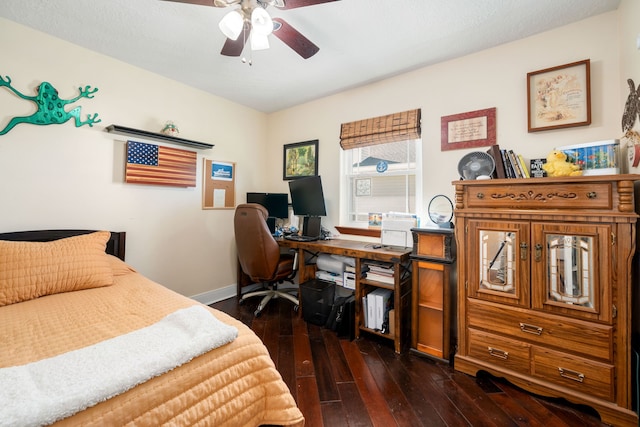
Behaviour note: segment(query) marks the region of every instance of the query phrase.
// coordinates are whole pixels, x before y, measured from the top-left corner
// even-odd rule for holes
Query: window
[[[343,198],[346,208],[342,210],[347,214],[343,221],[345,225],[358,226],[367,226],[369,213],[403,212],[412,213],[417,213],[417,206],[421,205],[420,194],[420,166],[421,162],[420,147],[421,140],[416,139],[356,148],[344,151],[344,172],[345,182],[343,187],[346,191]]]
[[[416,213],[421,203],[421,168],[420,109],[342,124],[341,132],[341,145],[344,150],[342,173],[343,178],[341,204],[342,225],[357,227],[367,226],[370,213],[382,213],[393,212]]]

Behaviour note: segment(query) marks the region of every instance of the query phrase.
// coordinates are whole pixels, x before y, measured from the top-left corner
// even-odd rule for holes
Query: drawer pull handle
[[[508,359],[509,353],[505,351],[493,348],[494,347],[488,347],[488,351],[491,356],[506,360]]]
[[[597,193],[595,192],[588,192],[587,195],[588,198],[591,199],[595,199],[597,197]]]
[[[484,198],[484,194],[482,193],[477,193],[476,197],[479,199],[483,199]]]
[[[585,375],[576,371],[574,371],[560,367],[558,369],[561,377],[572,380],[578,382],[583,383],[585,376]]]
[[[520,323],[520,328],[522,332],[528,333],[540,336],[542,334],[543,328],[541,327],[537,327],[537,326],[524,323]]]

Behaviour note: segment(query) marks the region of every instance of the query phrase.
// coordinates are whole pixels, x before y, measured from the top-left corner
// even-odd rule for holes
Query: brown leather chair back
[[[258,204],[248,203],[237,206],[234,218],[234,227],[238,258],[243,270],[255,282],[274,280],[278,271],[280,256],[280,248],[267,226],[266,219],[269,213],[264,207]]]

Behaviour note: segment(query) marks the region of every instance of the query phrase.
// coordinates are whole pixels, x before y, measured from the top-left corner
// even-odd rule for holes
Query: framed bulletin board
[[[204,164],[203,171],[203,209],[235,209],[235,178],[236,172],[235,163],[222,161],[211,160],[203,159]]]

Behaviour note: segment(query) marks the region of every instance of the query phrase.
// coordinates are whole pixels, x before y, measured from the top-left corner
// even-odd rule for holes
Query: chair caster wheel
[[[257,309],[254,313],[254,316],[257,318],[261,316],[262,312],[261,311],[257,311]]]

